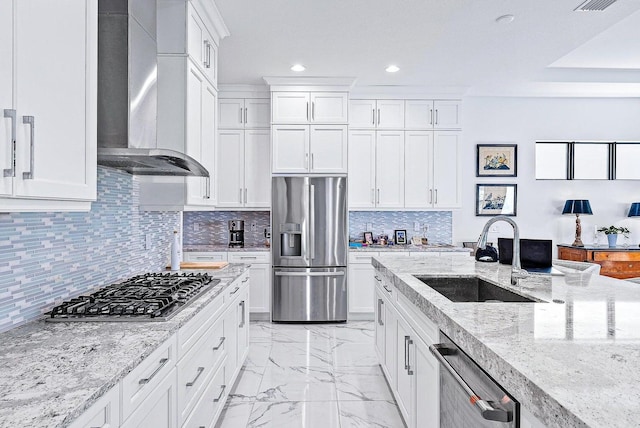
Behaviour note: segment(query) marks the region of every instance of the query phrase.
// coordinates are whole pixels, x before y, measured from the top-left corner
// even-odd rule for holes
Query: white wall
[[[613,224],[628,226],[632,233],[630,239],[636,246],[640,240],[640,219],[626,217],[631,202],[640,200],[640,181],[536,181],[534,177],[535,140],[614,140],[640,141],[640,99],[542,98],[517,98],[471,97],[463,100],[463,147],[461,159],[463,171],[462,190],[463,208],[453,212],[454,243],[476,240],[488,217],[475,217],[475,184],[480,183],[517,183],[517,216],[515,220],[519,225],[522,238],[552,239],[555,244],[573,242],[575,230],[575,216],[562,216],[561,211],[566,199],[589,199],[594,216],[581,216],[583,229],[582,237],[585,244],[593,243],[594,227]],[[477,143],[518,143],[518,178],[479,178],[475,176],[476,147]],[[496,233],[490,235],[491,240],[501,236],[512,237],[511,226],[501,222]]]

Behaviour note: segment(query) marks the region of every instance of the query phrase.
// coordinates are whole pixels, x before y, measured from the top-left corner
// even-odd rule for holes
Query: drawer
[[[227,252],[184,252],[183,255],[184,261],[191,262],[213,262],[228,261]]]
[[[270,252],[229,252],[228,255],[228,261],[231,263],[270,263]]]
[[[377,271],[374,272],[374,278],[376,286],[381,292],[383,296],[391,301],[395,301],[395,297],[396,291],[392,285]]]
[[[613,251],[609,252],[605,251],[594,251],[593,256],[593,261],[624,261],[635,262],[640,266],[640,252],[635,252]]]
[[[398,292],[397,299],[397,306],[400,313],[405,317],[407,321],[424,341],[429,345],[439,342],[439,329],[433,322],[402,294]]]
[[[202,337],[179,362],[177,368],[178,384],[177,389],[179,425],[183,423],[196,404],[212,375],[221,363],[225,354],[225,347],[226,339],[224,333],[224,319],[220,318],[206,331]]]
[[[245,272],[228,287],[225,291],[227,301],[230,302],[238,297],[242,294],[242,290],[246,289],[249,284],[249,272]]]
[[[225,365],[223,361],[211,380],[207,385],[205,390],[202,396],[188,418],[182,426],[184,428],[190,428],[213,427],[215,421],[219,416],[224,406],[229,389],[225,383]]]
[[[119,384],[116,384],[87,410],[83,413],[70,426],[70,428],[82,428],[105,427],[116,427],[120,426],[120,413],[119,409],[120,401],[120,391]]]
[[[628,278],[632,278],[640,276],[640,263],[636,262],[624,261],[601,261],[597,263],[601,264],[601,275],[613,277],[621,279]]]
[[[167,375],[175,367],[177,350],[177,340],[176,335],[175,334],[147,357],[122,380],[122,419],[126,420],[132,413]]]
[[[419,257],[423,258],[432,257],[440,257],[442,253],[433,251],[434,252],[412,252],[414,251],[410,252],[411,257]]]
[[[410,257],[411,255],[409,251],[406,251],[397,250],[393,251],[380,251],[379,254],[382,257]]]
[[[380,254],[377,252],[350,252],[349,255],[349,264],[371,264],[371,259],[378,256]]]
[[[212,324],[216,317],[221,316],[224,309],[224,304],[226,300],[226,291],[219,295],[186,324],[180,328],[177,334],[178,338],[178,359],[181,359],[190,348],[201,338],[204,333]]]

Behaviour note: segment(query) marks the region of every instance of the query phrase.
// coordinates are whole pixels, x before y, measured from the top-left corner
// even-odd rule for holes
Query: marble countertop
[[[245,247],[228,247],[228,245],[220,244],[214,244],[210,245],[183,245],[183,252],[245,252],[260,251],[269,252],[271,248],[263,245],[245,245]]]
[[[359,247],[350,247],[348,251],[357,252],[377,252],[375,251],[384,252],[465,252],[470,253],[472,249],[443,244],[443,245],[410,245],[398,245],[386,246],[374,245]]]
[[[46,322],[42,319],[0,334],[0,427],[66,427],[85,410],[177,331],[183,325],[216,297],[234,280],[249,268],[243,264],[231,264],[220,270],[205,271],[215,278],[220,278],[221,282],[196,300],[185,307],[170,320],[161,322]]]
[[[640,288],[638,284],[599,275],[599,266],[585,263],[558,261],[553,263],[565,276],[532,276],[521,281],[518,287],[510,286],[510,266],[496,263],[480,263],[471,258],[445,256],[434,258],[398,258],[379,256],[372,262],[393,285],[435,323],[524,406],[549,427],[636,427],[640,418],[640,316]],[[454,303],[420,281],[413,275],[462,277],[476,275],[506,288],[537,299],[540,303]]]

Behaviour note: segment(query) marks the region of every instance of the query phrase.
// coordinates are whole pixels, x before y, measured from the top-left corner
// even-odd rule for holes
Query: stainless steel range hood
[[[209,177],[209,172],[198,161],[183,153],[157,147],[156,129],[157,121],[157,56],[156,33],[156,0],[99,0],[98,71],[98,164],[123,170],[135,175],[194,176]]]

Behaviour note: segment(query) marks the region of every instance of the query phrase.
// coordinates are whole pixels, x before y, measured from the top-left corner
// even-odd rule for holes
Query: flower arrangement
[[[611,225],[613,226],[606,227],[602,227],[597,229],[598,232],[603,232],[607,235],[618,234],[622,234],[626,237],[630,232],[628,228],[624,227],[618,227]]]

